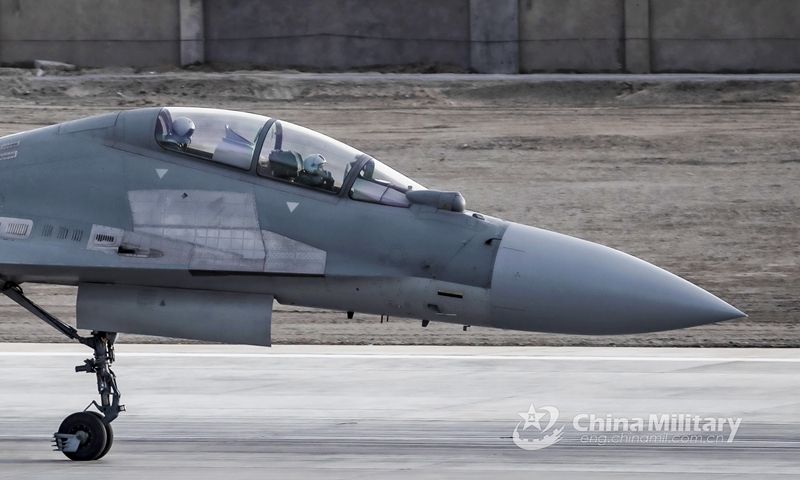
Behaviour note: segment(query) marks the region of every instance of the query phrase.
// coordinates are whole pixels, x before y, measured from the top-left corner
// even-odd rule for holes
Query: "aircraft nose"
[[[491,316],[493,325],[498,328],[544,332],[598,335],[640,333],[689,327],[747,316],[715,296],[685,280],[649,263],[608,247],[549,231],[512,223],[501,240],[492,276],[491,293]]]

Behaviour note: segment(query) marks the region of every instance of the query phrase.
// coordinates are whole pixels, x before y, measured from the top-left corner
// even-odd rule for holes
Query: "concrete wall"
[[[650,0],[652,70],[658,72],[684,71],[695,72],[771,72],[800,71],[800,0]]]
[[[519,73],[519,55],[518,0],[470,0],[470,52],[471,56],[470,65],[473,70],[480,73]]]
[[[57,60],[84,66],[128,66],[185,65],[202,61],[231,62],[344,69],[377,65],[422,64],[450,64],[480,72],[767,72],[800,71],[800,0],[403,0],[12,0],[0,0],[0,63],[30,62],[35,59]]]
[[[650,45],[650,0],[625,0],[624,6],[625,42],[625,59],[624,68],[626,72],[639,74],[651,72]]]
[[[179,28],[178,5],[177,1],[131,0],[0,0],[0,62],[7,63],[24,62],[39,59],[55,60],[86,66],[98,66],[121,65],[128,66],[173,65],[179,62]]]
[[[590,72],[619,72],[623,70],[624,58],[624,0],[519,0],[520,48],[520,68],[522,72],[557,72],[561,71]]]
[[[205,0],[206,44],[206,60],[217,62],[249,62],[278,65],[300,65],[342,69],[362,66],[417,63],[449,63],[468,68],[470,64],[469,0],[326,0],[259,1],[247,0]]]
[[[204,4],[203,0],[179,0],[180,32],[180,64],[183,66],[205,62],[205,37]]]

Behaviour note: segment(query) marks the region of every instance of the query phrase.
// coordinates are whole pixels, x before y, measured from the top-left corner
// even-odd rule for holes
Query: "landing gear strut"
[[[19,285],[7,282],[0,291],[21,306],[58,330],[64,335],[93,349],[94,353],[93,358],[85,359],[84,364],[75,367],[76,372],[95,373],[97,380],[98,391],[101,399],[100,405],[95,400],[82,412],[73,413],[63,421],[54,436],[55,450],[63,452],[71,460],[84,461],[101,459],[111,448],[114,436],[111,424],[125,408],[119,402],[121,395],[117,387],[115,374],[110,367],[115,360],[114,345],[117,333],[93,331],[89,337],[80,336],[77,330],[54,317],[26,297]],[[100,412],[88,411],[93,405]]]
[[[119,404],[120,396],[114,373],[110,367],[114,360],[114,343],[117,333],[93,332],[91,337],[82,337],[78,341],[94,349],[94,357],[84,361],[84,365],[75,367],[76,372],[95,373],[98,389],[101,399],[100,405],[95,400],[82,412],[75,413],[65,418],[54,437],[56,450],[61,451],[70,459],[79,461],[96,460],[102,458],[110,450],[114,437],[111,422],[126,408]],[[87,410],[93,406],[101,413]]]

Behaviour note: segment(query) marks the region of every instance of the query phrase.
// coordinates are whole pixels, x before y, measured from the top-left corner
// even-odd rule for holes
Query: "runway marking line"
[[[552,356],[520,355],[442,355],[420,354],[314,354],[292,353],[261,354],[255,353],[196,353],[190,352],[178,353],[156,352],[149,353],[143,352],[134,352],[128,353],[118,352],[118,358],[145,358],[149,357],[160,358],[275,358],[314,359],[412,359],[485,361],[522,360],[555,361],[609,361],[626,362],[635,361],[684,362],[744,362],[767,363],[800,363],[800,358],[738,357],[694,357],[614,356]],[[0,352],[0,357],[32,357],[81,356],[80,352]]]

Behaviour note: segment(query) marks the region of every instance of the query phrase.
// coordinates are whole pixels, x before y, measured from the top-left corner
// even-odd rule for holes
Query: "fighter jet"
[[[121,111],[68,122],[0,138],[0,283],[3,293],[68,337],[92,348],[95,354],[75,370],[96,374],[101,401],[65,419],[54,436],[56,448],[74,461],[103,458],[113,443],[112,421],[124,410],[111,366],[118,332],[269,346],[273,299],[283,304],[422,320],[422,327],[433,321],[527,331],[599,335],[638,333],[689,327],[745,316],[742,312],[702,289],[662,269],[621,252],[591,242],[469,211],[461,193],[429,189],[361,151],[314,131],[275,118],[217,109],[167,107]],[[92,332],[86,336],[27,299],[20,285],[27,282],[78,286],[77,327]]]

